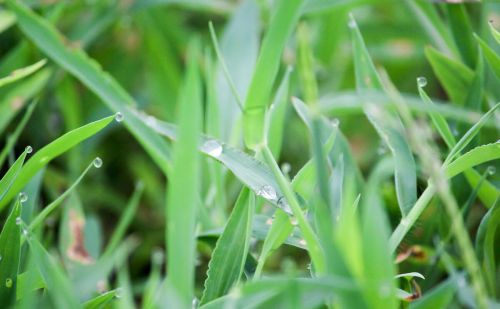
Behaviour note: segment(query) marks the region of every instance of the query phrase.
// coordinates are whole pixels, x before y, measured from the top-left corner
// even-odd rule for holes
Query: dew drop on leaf
[[[420,87],[421,88],[426,86],[427,84],[427,79],[424,77],[418,77],[417,79],[417,83],[418,87]]]
[[[274,200],[277,198],[277,194],[275,190],[272,186],[268,185],[264,185],[257,191],[257,195],[269,200]]]
[[[122,113],[121,112],[117,112],[114,116],[114,119],[118,122],[122,122],[124,119],[124,117]]]
[[[207,140],[203,145],[203,150],[207,152],[207,154],[208,154],[213,157],[218,157],[222,154],[223,150],[223,149],[222,145],[218,142],[214,140]]]
[[[97,157],[96,157],[93,162],[93,164],[95,168],[99,168],[101,167],[103,163],[101,158]]]

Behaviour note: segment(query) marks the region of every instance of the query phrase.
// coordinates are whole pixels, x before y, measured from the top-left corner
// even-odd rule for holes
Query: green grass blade
[[[164,141],[141,122],[137,118],[128,108],[135,102],[132,98],[109,74],[103,71],[99,64],[90,58],[81,49],[74,49],[64,44],[62,35],[46,20],[38,16],[25,6],[17,1],[10,0],[6,3],[16,15],[19,26],[24,33],[49,57],[77,78],[98,96],[109,108],[115,112],[121,112],[124,117],[124,124],[137,139],[158,165],[158,166],[166,171],[168,170],[170,153],[168,146]]]
[[[43,222],[73,191],[78,185],[92,167],[94,167],[96,163],[92,161],[87,167],[81,174],[66,191],[58,196],[55,200],[45,207],[43,209],[29,224],[29,230],[33,231],[40,226]],[[96,160],[100,160],[98,157]]]
[[[142,182],[138,182],[134,192],[121,216],[117,226],[114,230],[106,248],[106,252],[102,254],[104,256],[108,255],[115,251],[118,246],[120,242],[123,238],[128,227],[132,221],[140,204],[140,201],[144,191],[144,186]]]
[[[500,204],[497,199],[495,206],[491,207],[484,217],[483,217],[479,226],[475,241],[475,250],[479,260],[482,262],[483,270],[489,292],[494,295],[496,285],[495,270],[496,266],[495,257],[497,249],[496,248],[498,243],[495,243],[495,237],[500,221]]]
[[[24,129],[34,110],[37,105],[36,101],[32,103],[31,103],[29,107],[27,109],[23,117],[17,126],[14,132],[7,138],[7,142],[0,154],[0,166],[2,166],[5,160],[12,149],[16,143],[19,137],[19,136]]]
[[[4,94],[0,100],[0,134],[2,134],[4,130],[9,123],[15,116],[19,110],[23,107],[28,100],[34,96],[45,87],[51,75],[51,69],[46,68],[12,86],[14,87]]]
[[[18,69],[14,71],[9,75],[0,79],[0,88],[4,86],[17,81],[23,78],[32,74],[37,71],[46,64],[46,59],[43,59],[33,64],[23,68]]]
[[[442,85],[450,99],[450,101],[459,106],[463,106],[467,97],[470,86],[474,78],[474,74],[472,70],[467,67],[463,64],[446,56],[438,51],[428,46],[425,50],[425,54],[434,72]]]
[[[289,67],[286,72],[277,91],[270,109],[270,112],[268,116],[267,132],[266,133],[268,145],[275,157],[279,158],[282,146],[285,126],[286,115],[289,99],[289,80],[292,69]]]
[[[365,108],[365,114],[389,148],[394,158],[395,166],[395,186],[400,209],[403,215],[408,214],[416,200],[416,168],[414,159],[408,143],[405,137],[404,129],[398,116],[384,113],[382,109],[374,104]],[[353,17],[351,16],[350,24],[353,43],[354,60],[356,81],[356,88],[361,93],[367,90],[374,89],[383,89],[380,79],[373,63],[369,55],[359,29]]]
[[[499,77],[500,79],[500,57],[496,51],[489,46],[486,42],[482,40],[479,36],[475,35],[475,37],[487,61],[490,65],[491,70],[494,72],[498,79]]]
[[[498,107],[500,107],[500,102],[494,106],[486,113],[481,118],[478,122],[469,129],[456,144],[450,151],[443,165],[446,165],[454,159],[473,139],[479,132],[480,130],[489,119],[491,117],[492,117]]]
[[[500,159],[500,142],[495,142],[497,143],[493,143],[479,146],[464,154],[456,159],[452,162],[446,166],[446,176],[451,178],[467,170],[468,169],[483,163],[486,162],[495,160]]]
[[[461,56],[464,61],[469,67],[473,67],[476,61],[477,55],[477,47],[474,41],[473,34],[472,36],[473,30],[464,3],[458,3],[455,5],[447,5],[446,10],[449,23],[452,34]]]
[[[198,211],[197,207],[200,185],[199,180],[200,170],[200,160],[198,152],[199,136],[201,129],[201,82],[197,66],[198,48],[198,41],[193,41],[188,54],[189,64],[184,87],[180,94],[180,116],[179,139],[174,151],[173,169],[169,179],[166,210],[167,228],[166,232],[167,244],[167,268],[168,280],[179,295],[182,306],[186,308],[191,307],[191,302],[194,296],[194,279],[195,247],[196,239],[195,234],[196,220]]]
[[[441,114],[437,112],[431,111],[430,115],[434,125],[447,145],[449,149],[452,149],[456,143],[455,138],[448,125],[445,119]],[[434,104],[429,97],[423,88],[424,87],[417,87],[421,98],[427,105],[434,106]]]
[[[5,174],[0,181],[0,204],[4,199],[4,198],[9,191],[19,174],[21,170],[28,152],[25,150],[14,163]]]
[[[264,38],[252,79],[244,105],[244,116],[243,120],[245,145],[250,148],[254,148],[258,145],[262,144],[265,133],[265,118],[266,110],[271,93],[273,84],[277,74],[283,49],[300,15],[303,0],[280,0],[278,3],[267,32]]]
[[[81,142],[91,137],[103,129],[113,121],[114,116],[110,116],[88,124],[77,129],[71,131],[63,135],[38,151],[32,156],[30,160],[26,163],[15,182],[12,184],[12,188],[3,200],[0,201],[0,209],[4,207],[9,200],[23,188],[34,175],[54,158],[58,156],[77,145]]]
[[[21,211],[21,198],[19,196],[3,227],[0,236],[0,254],[1,258],[0,263],[0,303],[4,306],[10,306],[16,299],[16,292],[20,259],[20,249],[21,229],[19,220]]]
[[[409,309],[413,309],[440,308],[447,308],[452,301],[457,289],[457,283],[455,278],[451,277],[444,282],[440,284],[429,292],[425,294],[422,298],[410,303]]]
[[[86,309],[97,309],[104,308],[108,307],[112,300],[118,297],[119,290],[115,289],[104,293],[93,298],[83,303],[83,308]]]
[[[59,309],[72,308],[81,308],[74,294],[74,290],[69,279],[54,259],[43,247],[37,239],[32,235],[28,234],[26,238],[38,269],[46,284],[47,290],[54,306]]]
[[[498,32],[495,28],[493,23],[491,22],[489,23],[490,31],[493,37],[498,44],[500,44],[500,32]]]
[[[242,273],[249,247],[252,222],[255,204],[255,199],[252,192],[250,194],[248,189],[243,189],[227,222],[223,232],[218,240],[214,250],[208,267],[207,278],[204,285],[205,287],[200,303],[202,305],[226,294],[231,287],[238,283]]]

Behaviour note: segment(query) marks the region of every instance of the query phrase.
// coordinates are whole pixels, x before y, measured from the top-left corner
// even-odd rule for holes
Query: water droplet
[[[153,263],[157,265],[161,265],[163,263],[164,259],[164,254],[162,250],[161,249],[157,249],[153,251],[152,259]]]
[[[21,217],[17,217],[15,223],[16,221],[16,225],[21,225],[22,221]]]
[[[199,302],[197,298],[195,298],[197,297],[193,298],[192,303],[192,308],[197,308]]]
[[[281,171],[282,169],[283,174],[289,174],[291,170],[291,166],[288,162],[284,162],[281,166]]]
[[[94,167],[96,168],[100,168],[102,166],[103,162],[101,158],[97,157],[96,157],[93,162]]]
[[[335,118],[330,121],[330,122],[333,127],[338,127],[340,123],[339,119]]]
[[[124,117],[122,113],[121,112],[117,112],[114,117],[114,119],[118,122],[122,122],[124,119]]]
[[[275,190],[272,186],[268,185],[264,185],[257,191],[257,195],[269,200],[274,200],[277,198],[277,194]]]
[[[19,199],[20,203],[23,203],[27,201],[28,199],[28,195],[27,197],[26,193],[22,192],[20,193],[19,194]]]
[[[273,221],[270,217],[269,219],[266,220],[266,224],[268,225],[272,225]]]
[[[123,288],[119,287],[116,290],[115,297],[118,298],[122,298],[123,294]]]
[[[492,166],[488,166],[487,171],[488,174],[490,175],[494,175],[496,172],[496,167]]]
[[[422,88],[426,86],[427,84],[427,79],[424,77],[418,77],[417,79],[417,83],[418,87]]]
[[[13,286],[13,282],[11,278],[7,278],[5,282],[5,286],[8,288],[11,288]]]
[[[29,233],[27,229],[25,228],[23,228],[22,232],[25,237],[28,237],[29,235]]]
[[[296,217],[292,217],[290,221],[293,226],[297,226],[298,224],[298,219]]]
[[[0,261],[1,261],[3,257],[0,255]]]
[[[409,223],[408,219],[405,218],[401,220],[400,224],[403,226],[408,226],[409,224]]]
[[[26,145],[25,152],[28,154],[32,153],[33,149],[32,147],[28,145],[27,147]]]
[[[298,244],[299,242],[299,245],[306,246],[307,243],[306,242],[304,239],[300,239],[302,240],[299,240]]]
[[[218,157],[222,154],[223,150],[223,148],[221,144],[217,141],[213,140],[207,140],[203,145],[203,150],[207,152],[207,154],[213,157]]]

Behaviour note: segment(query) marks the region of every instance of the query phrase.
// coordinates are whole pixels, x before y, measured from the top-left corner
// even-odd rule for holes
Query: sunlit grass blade
[[[2,87],[9,84],[17,81],[23,78],[32,74],[37,71],[46,64],[46,59],[43,59],[33,64],[23,68],[14,71],[9,75],[5,77],[0,78],[0,87]]]
[[[303,0],[280,0],[277,5],[267,32],[264,38],[252,79],[244,105],[243,126],[244,137],[245,143],[248,148],[254,148],[263,142],[265,131],[265,115],[275,78],[279,68],[280,60],[284,47],[300,15]]]
[[[94,122],[93,122],[69,132],[63,135],[35,153],[25,165],[14,182],[10,191],[0,203],[0,209],[4,207],[9,200],[23,188],[34,175],[54,158],[58,156],[77,145],[81,142],[91,137],[103,129],[113,121],[114,116],[110,116]]]
[[[0,235],[0,287],[0,303],[4,306],[11,306],[16,299],[16,293],[20,260],[20,250],[21,228],[20,226],[21,200],[24,196],[19,196],[13,208],[5,222]]]
[[[168,146],[160,137],[153,133],[150,129],[137,119],[136,115],[127,108],[134,104],[134,99],[107,73],[103,71],[99,64],[87,56],[82,50],[71,48],[64,43],[62,39],[62,35],[46,20],[37,15],[24,5],[16,1],[10,0],[6,3],[16,15],[18,24],[22,31],[49,57],[77,78],[99,96],[108,107],[115,112],[123,113],[125,125],[144,147],[161,169],[167,170],[170,163],[170,152]]]
[[[34,235],[28,234],[26,238],[38,269],[43,278],[43,279],[46,284],[46,288],[54,306],[55,307],[60,309],[69,308],[79,308],[80,306],[78,301],[74,293],[74,290],[70,281],[62,269],[53,258],[45,249],[35,237]]]
[[[204,285],[205,287],[200,303],[202,305],[226,294],[232,286],[238,283],[243,270],[249,247],[254,211],[255,197],[245,187],[240,194],[222,234],[218,240],[214,250],[208,267],[207,278]]]
[[[200,193],[200,158],[198,150],[201,128],[201,111],[202,105],[200,77],[197,66],[199,51],[199,41],[191,41],[188,57],[189,63],[184,86],[180,93],[179,132],[179,138],[175,146],[172,172],[169,179],[166,209],[166,221],[167,275],[168,280],[179,296],[182,306],[186,308],[191,307],[191,303],[194,296],[194,279],[195,247],[196,241],[195,232],[198,209],[198,197]]]
[[[373,104],[365,108],[365,114],[389,148],[394,158],[395,166],[395,186],[400,209],[403,216],[408,214],[416,200],[416,168],[414,159],[405,136],[404,129],[398,116],[393,114],[386,113],[378,106]],[[353,45],[356,86],[357,90],[361,93],[367,90],[374,89],[383,89],[380,79],[368,52],[354,17],[351,16],[350,24],[352,36]]]
[[[6,144],[2,150],[0,154],[0,166],[2,166],[5,160],[12,149],[16,143],[19,137],[19,136],[25,127],[33,112],[36,106],[36,101],[35,101],[28,107],[23,117],[12,134],[8,136]]]

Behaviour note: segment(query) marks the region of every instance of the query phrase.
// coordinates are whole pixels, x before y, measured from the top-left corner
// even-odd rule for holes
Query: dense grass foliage
[[[205,0],[57,1],[1,0],[0,9],[0,308],[345,308],[500,308],[500,125],[500,4],[493,1],[472,2],[412,0]]]

